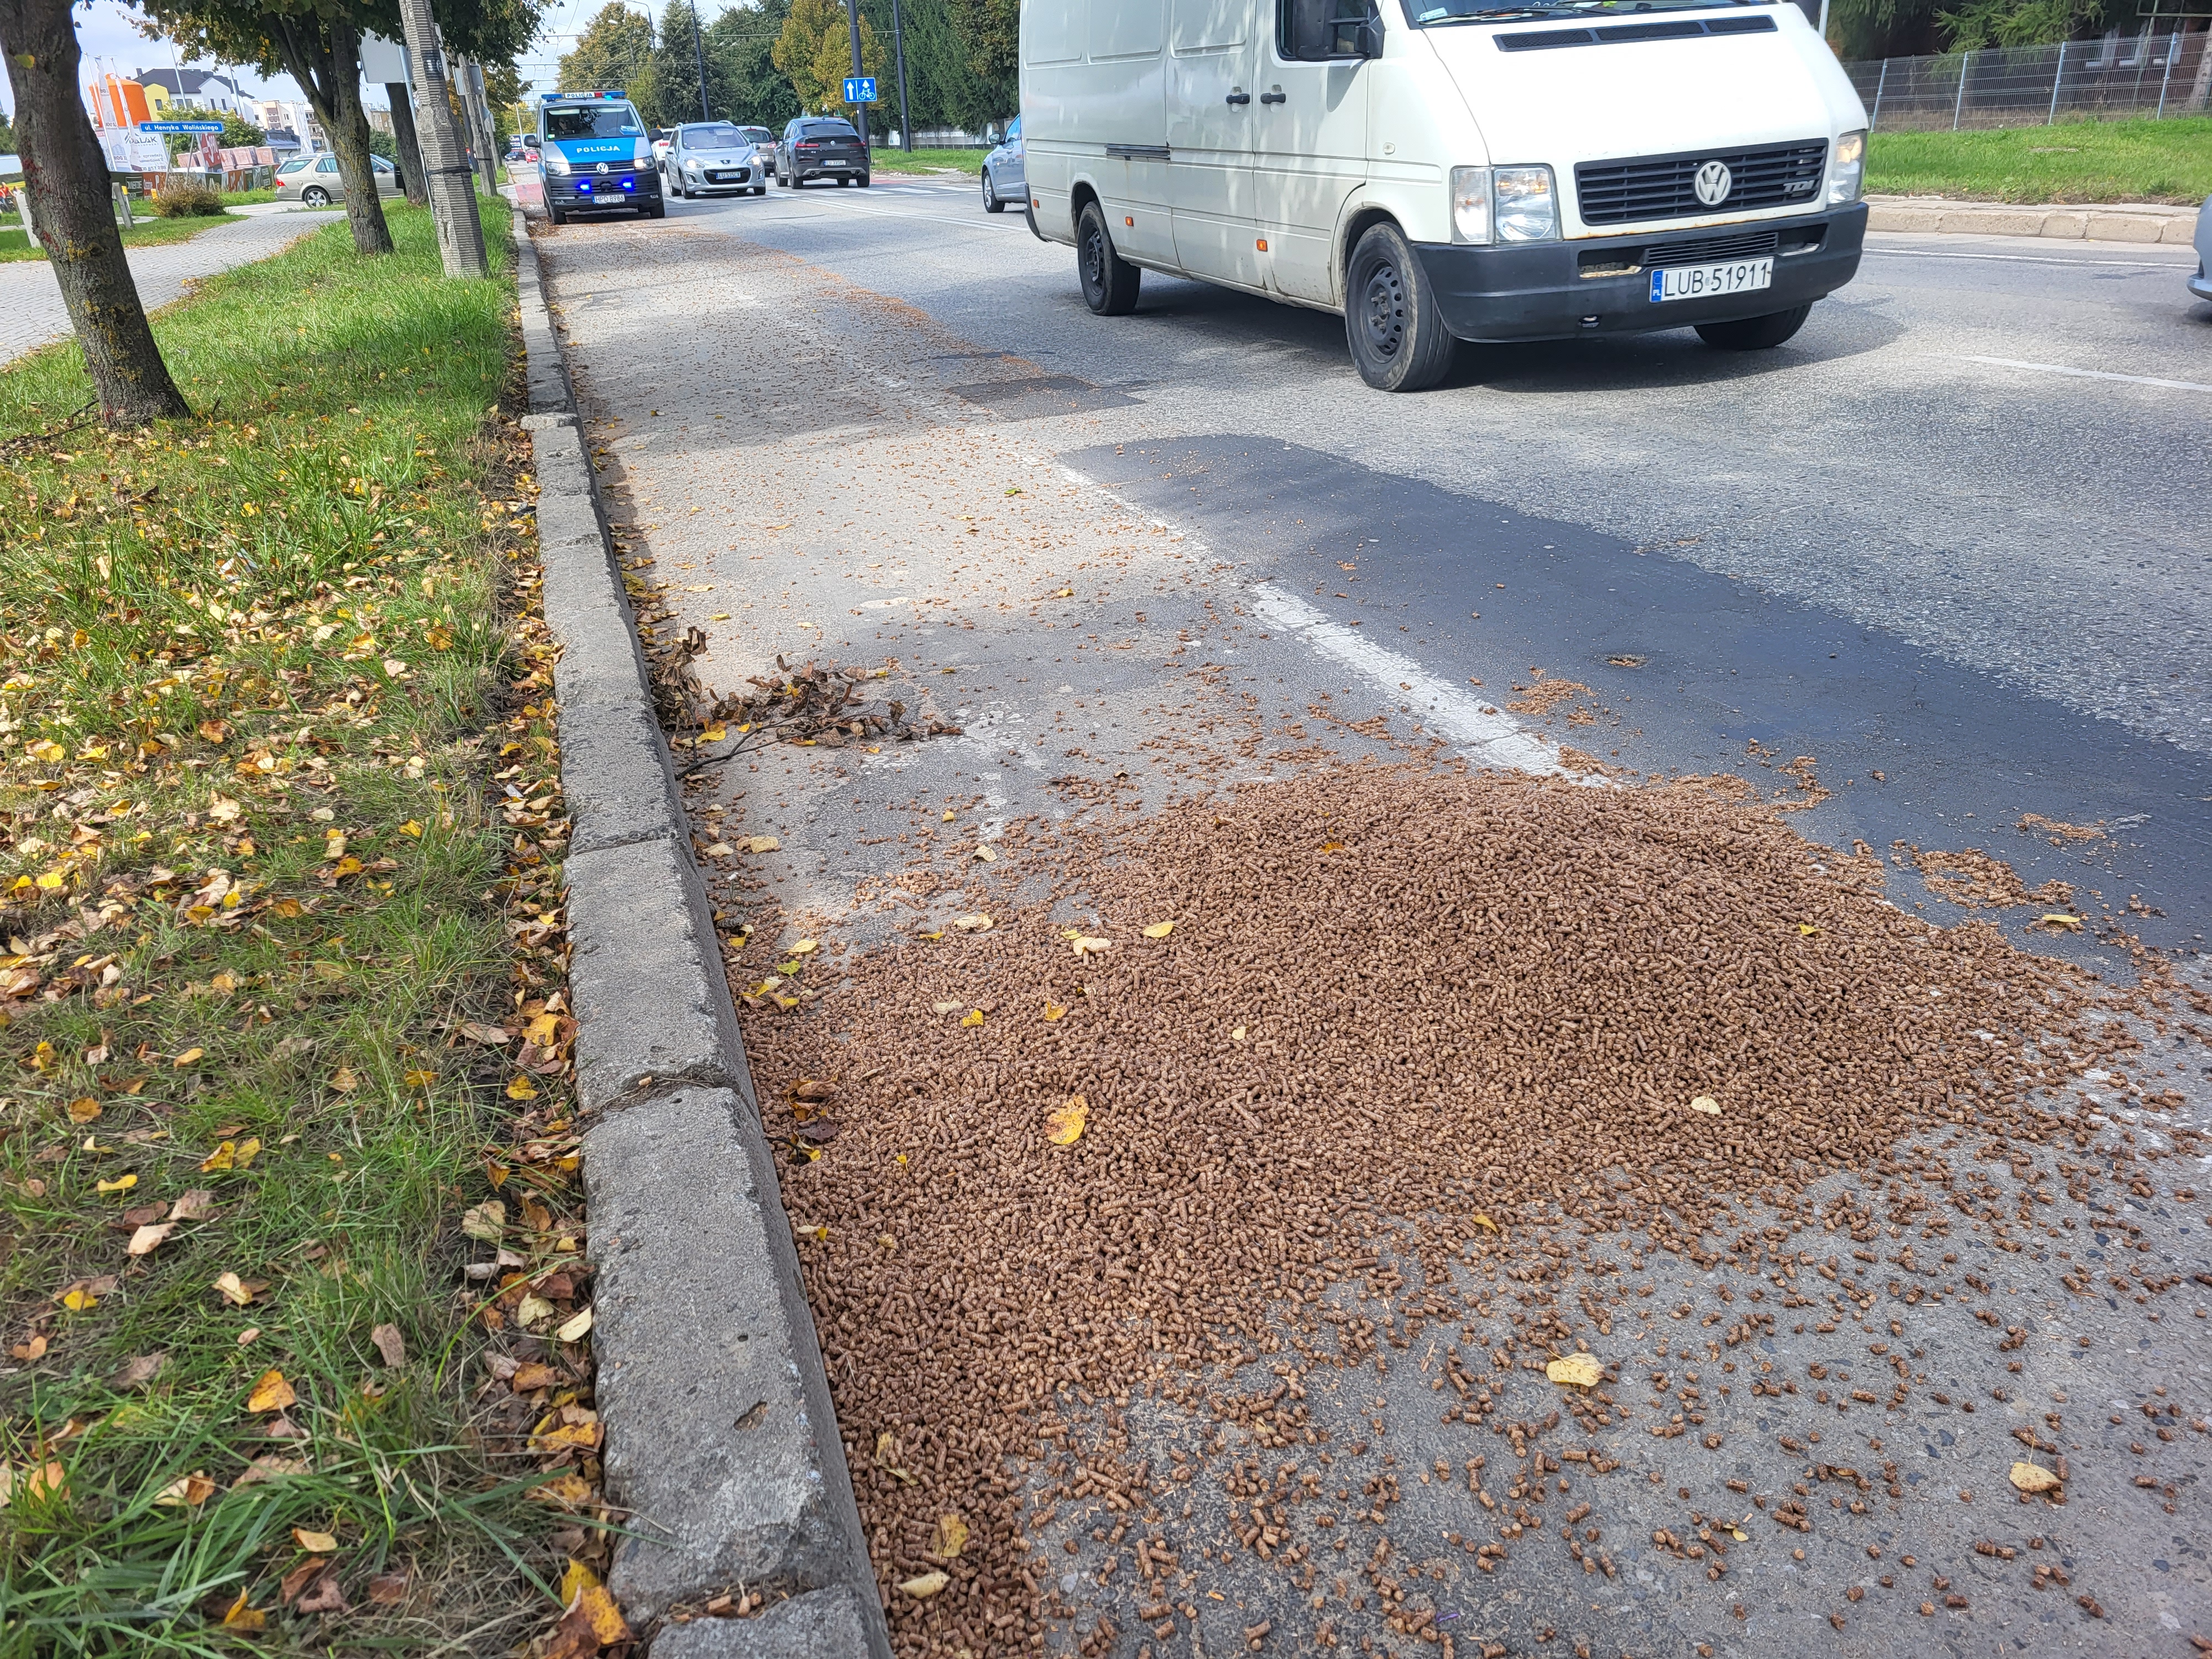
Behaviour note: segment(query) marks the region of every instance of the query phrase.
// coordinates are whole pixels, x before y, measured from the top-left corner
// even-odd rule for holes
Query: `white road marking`
[[[1991,356],[1961,355],[1962,361],[2055,374],[2068,377],[2142,385],[2167,389],[2212,392],[2212,385],[2170,379],[2114,373]]]
[[[2034,263],[2063,267],[2106,267],[2169,270],[2186,268],[2192,261],[2191,255],[2160,260],[2087,258],[2057,256],[1973,252],[1948,249],[1878,247],[1869,245],[1863,250],[1866,254],[1881,257],[1947,258],[2011,263]]]
[[[1474,764],[1545,775],[1575,776],[1560,762],[1557,751],[1516,721],[1454,684],[1431,674],[1414,660],[1366,639],[1356,629],[1333,620],[1303,599],[1263,581],[1249,589],[1258,613],[1280,629],[1296,635],[1317,651],[1376,682],[1393,698],[1410,703],[1422,716],[1425,728],[1450,739]]]

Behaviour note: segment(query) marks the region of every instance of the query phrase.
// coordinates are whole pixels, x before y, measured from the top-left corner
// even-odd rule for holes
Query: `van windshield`
[[[1603,20],[1668,11],[1770,5],[1773,0],[1404,0],[1408,18],[1415,27],[1471,21],[1492,22],[1569,17]]]
[[[608,138],[638,135],[642,126],[635,112],[628,105],[608,101],[568,107],[548,107],[544,112],[545,136],[558,140],[598,137]]]

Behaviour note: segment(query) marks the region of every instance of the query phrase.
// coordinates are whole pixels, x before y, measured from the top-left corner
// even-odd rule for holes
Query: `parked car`
[[[664,161],[673,142],[674,131],[673,128],[656,128],[652,130],[652,146],[656,166]]]
[[[986,155],[981,168],[981,191],[986,212],[1001,213],[1010,202],[1018,206],[1026,206],[1028,201],[1020,118],[1017,117],[1007,127],[1003,141]]]
[[[854,181],[865,187],[870,183],[870,154],[856,131],[848,122],[837,118],[801,117],[788,123],[775,151],[777,184],[790,188],[800,188],[811,179],[835,179],[841,185]]]
[[[2188,283],[2189,290],[2200,299],[2212,301],[2212,197],[2209,197],[2200,208],[2194,235],[2194,246],[2199,256],[2199,264],[2197,273]]]
[[[761,151],[764,161],[771,162],[777,142],[777,137],[775,131],[764,126],[740,125],[738,129],[746,140]]]
[[[726,122],[689,124],[676,128],[660,166],[665,191],[682,198],[748,191],[757,196],[766,194],[768,171],[756,148],[736,125]]]
[[[1506,0],[1325,0],[1279,5],[1276,0],[1091,10],[1085,0],[1028,0],[1019,43],[1026,185],[1038,229],[1072,249],[1085,303],[1107,316],[1133,310],[1145,268],[1341,314],[1352,363],[1370,386],[1403,392],[1433,385],[1450,369],[1455,343],[1580,338],[1689,327],[1722,350],[1768,350],[1791,338],[1817,301],[1854,279],[1869,215],[1861,198],[1869,116],[1856,88],[1799,6],[1643,0],[1633,9]]]
[[[344,191],[335,155],[305,155],[290,159],[279,166],[274,179],[275,197],[277,201],[296,201],[307,207],[325,207],[344,201]],[[371,156],[380,198],[401,194],[400,179],[392,163],[380,156]]]

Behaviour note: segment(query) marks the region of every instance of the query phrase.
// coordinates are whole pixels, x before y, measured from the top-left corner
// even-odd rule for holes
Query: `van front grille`
[[[1699,152],[1674,156],[1583,162],[1574,169],[1580,216],[1586,225],[1634,222],[1812,204],[1825,173],[1826,140],[1802,143],[1734,151]],[[1726,165],[1731,176],[1731,191],[1721,202],[1709,205],[1698,200],[1694,182],[1700,167],[1715,160]]]

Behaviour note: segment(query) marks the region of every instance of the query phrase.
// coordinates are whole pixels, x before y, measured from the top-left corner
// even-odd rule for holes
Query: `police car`
[[[540,165],[547,215],[556,226],[578,212],[632,210],[654,219],[665,217],[665,206],[649,131],[623,90],[548,94],[541,101],[538,131]]]

